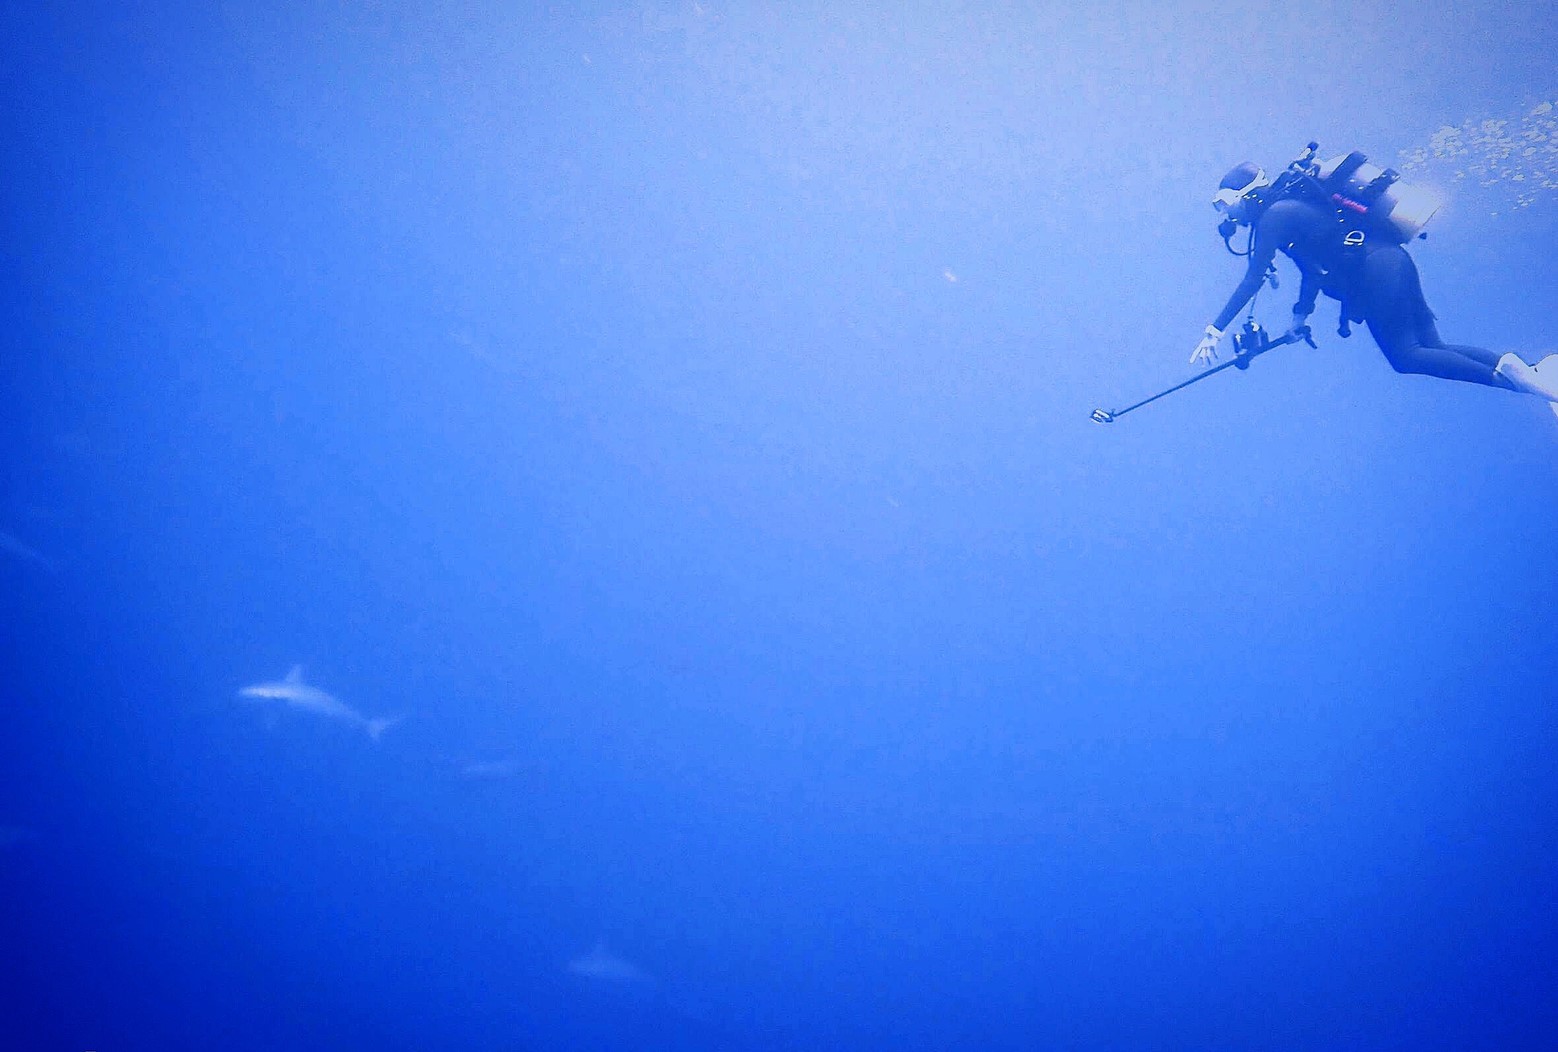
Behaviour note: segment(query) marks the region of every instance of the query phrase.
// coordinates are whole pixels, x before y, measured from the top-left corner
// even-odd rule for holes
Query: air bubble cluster
[[[1430,177],[1507,192],[1507,206],[1517,209],[1529,207],[1541,199],[1558,193],[1558,101],[1544,101],[1519,118],[1470,120],[1458,126],[1447,126],[1434,133],[1427,145],[1402,152],[1400,169],[1405,176]]]

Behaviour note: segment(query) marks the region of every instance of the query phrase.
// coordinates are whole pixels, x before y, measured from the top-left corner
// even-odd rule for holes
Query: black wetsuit
[[[1313,311],[1319,291],[1342,301],[1343,311],[1364,322],[1392,367],[1400,373],[1415,373],[1499,387],[1510,386],[1493,370],[1501,355],[1483,348],[1445,344],[1437,332],[1434,316],[1424,298],[1417,269],[1404,247],[1381,240],[1355,249],[1343,249],[1344,228],[1335,214],[1307,201],[1290,199],[1273,202],[1256,220],[1247,273],[1213,325],[1224,331],[1259,289],[1277,250],[1289,255],[1301,273],[1301,286],[1294,312],[1306,316]],[[1357,252],[1360,256],[1348,258],[1346,252]]]

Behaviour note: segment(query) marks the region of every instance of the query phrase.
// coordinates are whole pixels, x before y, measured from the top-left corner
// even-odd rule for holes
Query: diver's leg
[[[1425,303],[1423,316],[1419,320],[1416,332],[1416,342],[1422,347],[1445,350],[1457,354],[1494,369],[1504,355],[1500,352],[1468,345],[1454,345],[1446,344],[1439,335],[1436,323],[1431,311],[1427,311]]]
[[[1558,403],[1558,355],[1550,355],[1534,365],[1518,355],[1463,345],[1445,345],[1439,336],[1431,312],[1424,312],[1417,329],[1418,346],[1455,353],[1492,369],[1495,380],[1489,385],[1503,387]]]
[[[1516,386],[1496,370],[1501,357],[1497,352],[1466,345],[1446,345],[1439,336],[1432,312],[1426,303],[1415,264],[1404,248],[1394,247],[1372,251],[1364,264],[1365,301],[1369,306],[1367,322],[1371,334],[1394,370],[1401,373],[1426,375],[1452,380],[1510,389]]]
[[[1474,347],[1455,345],[1428,346],[1418,341],[1412,326],[1387,318],[1372,318],[1368,320],[1369,330],[1390,364],[1398,373],[1427,375],[1452,380],[1504,388],[1513,387],[1495,369],[1500,357],[1497,353]]]

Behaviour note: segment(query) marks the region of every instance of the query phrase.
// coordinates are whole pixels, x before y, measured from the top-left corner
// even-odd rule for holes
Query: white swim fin
[[[1515,354],[1504,354],[1495,367],[1495,371],[1519,391],[1543,398],[1551,403],[1558,403],[1558,355],[1550,355],[1534,366],[1528,365]]]

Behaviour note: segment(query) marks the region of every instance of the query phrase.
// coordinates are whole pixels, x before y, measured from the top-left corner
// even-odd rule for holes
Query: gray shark
[[[511,778],[521,773],[523,767],[515,760],[495,760],[493,761],[477,761],[467,762],[461,765],[460,773],[463,778],[474,780],[501,780]]]
[[[615,954],[601,941],[591,951],[571,959],[567,964],[567,971],[571,974],[595,981],[624,986],[637,986],[653,984],[653,978],[636,965]]]
[[[627,997],[658,1005],[686,1018],[705,1024],[710,1022],[711,1016],[707,1006],[674,986],[669,986],[654,975],[616,953],[603,941],[597,941],[592,949],[569,960],[565,970],[588,986],[615,996]]]
[[[261,701],[279,701],[296,709],[332,719],[362,728],[376,742],[384,730],[398,722],[402,717],[367,718],[331,694],[304,681],[301,666],[294,666],[282,681],[256,683],[239,689],[238,696],[248,700]]]

